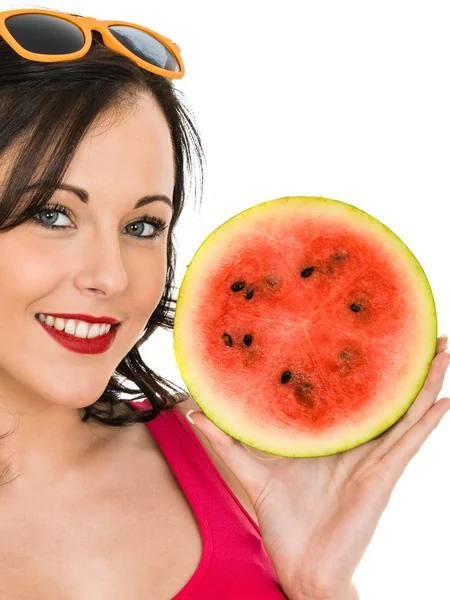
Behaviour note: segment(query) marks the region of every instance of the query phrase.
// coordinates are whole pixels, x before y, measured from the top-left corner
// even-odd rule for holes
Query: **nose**
[[[123,292],[126,288],[128,284],[128,276],[123,260],[121,244],[121,235],[113,235],[98,232],[92,235],[93,239],[86,243],[85,240],[84,246],[80,251],[78,266],[75,278],[76,287],[81,291],[88,289],[100,294],[108,296],[114,296]]]

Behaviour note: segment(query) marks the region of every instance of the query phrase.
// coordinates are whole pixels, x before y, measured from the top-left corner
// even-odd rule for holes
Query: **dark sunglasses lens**
[[[30,52],[50,55],[55,54],[68,54],[78,51],[84,46],[85,40],[83,32],[75,25],[63,19],[54,16],[39,14],[22,14],[6,18],[5,25],[10,33],[21,47]]]
[[[118,41],[134,54],[143,60],[157,67],[174,72],[180,72],[180,67],[175,56],[158,40],[149,34],[136,28],[119,25],[107,27]]]

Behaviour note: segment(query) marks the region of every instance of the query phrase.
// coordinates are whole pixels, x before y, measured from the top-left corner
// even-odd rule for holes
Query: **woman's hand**
[[[228,435],[216,426],[200,410],[192,413],[196,426],[207,438],[215,451],[236,476],[245,490],[255,510],[265,548],[272,562],[283,590],[290,600],[357,600],[358,595],[352,583],[352,577],[371,539],[396,483],[410,461],[450,407],[450,398],[444,398],[435,402],[442,386],[449,361],[449,354],[445,352],[446,338],[442,337],[437,340],[436,353],[423,388],[409,409],[400,420],[380,436],[348,451],[334,455],[312,458],[296,458],[280,457],[265,453],[267,459],[252,454],[251,449]]]

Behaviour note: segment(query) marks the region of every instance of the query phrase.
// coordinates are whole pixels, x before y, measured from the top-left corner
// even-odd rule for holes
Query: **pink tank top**
[[[191,578],[172,600],[284,600],[288,597],[283,592],[270,559],[265,551],[258,526],[241,504],[186,421],[178,407],[161,413],[156,418],[146,424],[188,500],[196,517],[202,538],[203,552],[198,567]],[[132,407],[138,411],[151,406],[147,399],[142,402],[131,402]]]

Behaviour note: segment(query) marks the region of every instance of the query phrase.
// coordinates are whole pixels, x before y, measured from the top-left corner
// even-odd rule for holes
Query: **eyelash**
[[[148,215],[144,213],[143,217],[138,220],[128,224],[131,225],[142,222],[150,224],[155,228],[155,232],[151,236],[131,235],[134,237],[150,240],[151,239],[157,239],[167,227],[167,223],[158,217]],[[70,212],[66,207],[59,204],[52,204],[44,207],[33,217],[37,224],[48,229],[68,229],[70,226],[59,226],[52,224],[49,225],[42,222],[36,217],[45,211],[54,212],[60,212],[70,219]]]

